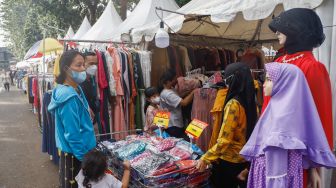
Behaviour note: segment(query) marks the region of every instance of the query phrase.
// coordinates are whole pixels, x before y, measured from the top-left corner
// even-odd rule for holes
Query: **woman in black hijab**
[[[222,126],[216,144],[206,152],[198,162],[197,168],[201,171],[205,169],[207,165],[211,163],[213,165],[211,178],[211,182],[214,187],[237,188],[238,185],[242,188],[246,187],[246,183],[238,179],[239,173],[245,169],[248,165],[244,159],[238,154],[250,136],[257,120],[257,109],[255,101],[255,90],[252,76],[249,67],[243,63],[234,63],[227,66],[225,73],[225,83],[229,89],[224,105],[225,106]]]

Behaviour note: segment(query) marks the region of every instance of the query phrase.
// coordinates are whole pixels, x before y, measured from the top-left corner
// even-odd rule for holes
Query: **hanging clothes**
[[[194,96],[191,115],[191,119],[197,119],[204,122],[208,123],[208,124],[207,128],[203,131],[199,139],[196,140],[196,144],[203,150],[201,151],[207,151],[211,136],[211,134],[213,131],[213,124],[212,117],[210,112],[214,104],[217,92],[216,89],[210,89],[200,88],[195,90]]]
[[[217,91],[217,93],[214,104],[210,112],[212,114],[213,122],[213,129],[209,144],[208,148],[210,148],[217,143],[218,135],[220,131],[223,119],[224,104],[228,90],[226,87],[225,89],[221,89]]]
[[[43,96],[42,111],[42,123],[43,121],[42,130],[42,152],[47,153],[51,156],[52,156],[52,160],[54,164],[58,164],[59,159],[58,150],[56,146],[55,135],[55,121],[54,117],[48,110],[48,106],[51,100],[51,94],[50,92],[46,92]]]

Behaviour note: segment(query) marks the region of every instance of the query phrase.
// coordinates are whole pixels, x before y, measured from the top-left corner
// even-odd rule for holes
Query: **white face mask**
[[[89,66],[86,70],[86,71],[89,75],[94,76],[96,74],[97,70],[97,66],[96,65],[93,65]]]
[[[154,104],[159,104],[160,102],[160,97],[156,96],[158,97],[156,97],[150,101]]]

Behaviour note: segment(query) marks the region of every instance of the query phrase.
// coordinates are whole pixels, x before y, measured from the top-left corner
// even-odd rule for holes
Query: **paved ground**
[[[49,160],[49,156],[46,154],[41,152],[41,142],[42,136],[39,131],[35,115],[31,111],[31,105],[29,105],[26,96],[20,91],[12,87],[10,92],[1,92],[0,95],[0,188],[43,188],[56,187],[58,184],[58,168]]]

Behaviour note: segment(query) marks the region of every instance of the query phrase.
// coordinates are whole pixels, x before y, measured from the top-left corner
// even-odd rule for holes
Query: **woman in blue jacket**
[[[84,58],[82,53],[72,50],[63,53],[60,60],[60,75],[56,78],[57,86],[53,91],[51,103],[49,104],[48,109],[55,117],[55,122],[56,126],[55,131],[56,146],[61,151],[59,169],[60,186],[69,188],[78,187],[75,178],[81,167],[81,161],[84,155],[94,148],[96,147],[96,142],[93,125],[90,116],[88,103],[82,90],[79,84],[86,80],[86,74],[84,64]]]

